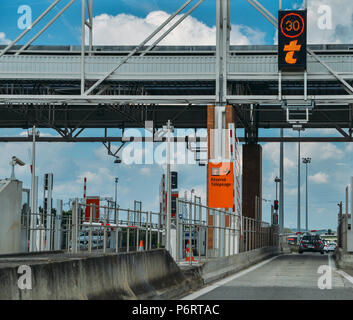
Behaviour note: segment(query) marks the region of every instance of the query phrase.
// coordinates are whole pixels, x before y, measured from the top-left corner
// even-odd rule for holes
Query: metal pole
[[[106,244],[107,240],[106,242],[107,234],[107,209],[108,208],[104,207],[104,218],[103,235],[104,240],[103,247],[103,252],[106,253]]]
[[[306,231],[308,231],[308,163],[306,163]]]
[[[180,235],[179,231],[180,227],[179,209],[179,200],[180,199],[176,198],[176,253],[175,258],[176,256],[176,262],[178,263],[180,259]]]
[[[116,229],[116,253],[120,252],[119,251],[119,210],[118,212],[116,208],[115,213],[115,215],[116,219],[115,217]]]
[[[198,234],[198,258],[200,263],[201,257],[201,246],[202,236],[201,238],[202,230],[201,224],[202,218],[201,220],[202,216],[201,218],[202,214],[201,213],[202,208],[201,206],[201,202],[200,200],[199,211],[199,221],[198,225],[199,223]]]
[[[171,124],[170,120],[168,120],[167,127],[168,134],[167,151],[167,207],[166,228],[166,248],[169,252],[170,250],[170,238],[171,218],[171,181],[170,154],[170,142]]]
[[[344,224],[345,224],[344,229],[345,230],[344,234],[343,243],[343,248],[345,252],[347,249],[347,239],[348,225],[349,203],[349,187],[347,184],[345,192],[346,191],[345,211],[345,215]]]
[[[282,233],[284,228],[284,144],[282,141],[280,144],[280,178],[279,203],[279,211],[280,229],[280,233]],[[280,131],[281,138],[283,138],[283,128],[281,128]]]
[[[115,207],[114,214],[115,212],[114,216],[114,220],[116,216],[117,202],[117,186],[119,178],[117,176],[115,179]]]
[[[60,250],[61,248],[61,240],[62,232],[61,228],[62,218],[62,213],[63,201],[61,200],[57,200],[57,210],[55,218],[55,231],[54,246],[54,250]]]
[[[129,223],[130,219],[130,210],[128,209],[127,229],[127,252],[129,252],[129,244],[130,238],[129,229],[130,221]]]
[[[152,211],[150,211],[149,214],[150,217],[149,222],[150,233],[149,236],[149,250],[152,250]]]
[[[148,242],[148,222],[149,218],[148,216],[148,212],[146,212],[146,218],[145,233],[145,250],[147,250]]]
[[[82,12],[81,31],[81,94],[82,96],[85,90],[85,19],[85,0],[82,0]]]
[[[90,254],[92,250],[92,228],[93,212],[93,207],[91,207],[93,206],[89,207],[90,214],[89,223],[90,223],[89,228],[89,237],[88,250]]]
[[[30,252],[34,251],[35,245],[35,237],[34,228],[36,224],[35,200],[35,145],[36,133],[36,129],[35,124],[32,129],[32,173],[31,180],[32,178],[31,185],[31,211],[30,232]]]
[[[353,219],[353,177],[351,177],[351,222]],[[350,231],[352,234],[353,230],[352,232],[352,228],[351,226],[351,231]],[[348,214],[347,216],[347,222],[348,220]],[[347,233],[348,231],[348,225],[347,227]]]
[[[90,23],[89,30],[89,48],[90,54],[89,52],[90,57],[92,55],[93,41],[93,0],[90,1],[89,10],[89,17]]]
[[[52,194],[53,178],[53,174],[51,173],[48,174],[48,179],[47,206],[47,224],[46,228],[47,240],[47,248],[49,251],[52,250],[52,235],[53,231],[52,224]]]
[[[300,232],[301,227],[300,225],[301,223],[300,218],[300,140],[298,143],[298,191],[297,208],[297,232]],[[300,139],[300,131],[298,131],[299,137]]]
[[[77,243],[78,237],[78,201],[77,197],[74,201],[73,205],[72,214],[72,253],[77,253],[78,249]]]
[[[208,220],[209,214],[209,208],[207,208],[206,215],[206,224],[205,228],[206,232],[205,241],[205,258],[207,261],[208,255],[208,241],[209,225],[209,218]]]
[[[162,215],[161,209],[158,216],[157,236],[157,248],[159,248],[160,244],[160,231]]]
[[[190,202],[189,209],[189,251],[190,249],[189,256],[189,264],[192,265],[192,202]],[[187,257],[187,252],[186,255]]]

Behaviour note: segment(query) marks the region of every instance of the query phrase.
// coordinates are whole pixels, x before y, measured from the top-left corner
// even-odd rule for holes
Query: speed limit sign
[[[306,24],[307,20],[307,10],[287,11],[280,10],[279,13],[278,44],[278,62],[279,70],[284,71],[305,71],[307,64],[307,28]]]

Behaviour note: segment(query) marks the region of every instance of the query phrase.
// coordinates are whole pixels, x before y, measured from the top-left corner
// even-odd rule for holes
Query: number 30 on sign
[[[300,71],[305,71],[307,64],[307,29],[306,25],[307,17],[307,11],[303,10],[297,11],[279,11],[278,45],[278,62],[279,70],[288,72],[293,71],[295,72]]]

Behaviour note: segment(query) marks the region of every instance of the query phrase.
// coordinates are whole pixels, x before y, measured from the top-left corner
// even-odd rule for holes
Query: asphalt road
[[[341,273],[341,271],[336,269],[332,258],[328,254],[322,255],[319,253],[305,253],[301,255],[295,254],[282,255],[263,262],[259,264],[206,287],[184,298],[187,300],[284,300],[353,300],[353,278],[347,279],[347,275]],[[331,289],[320,289],[319,284],[331,283]],[[329,279],[330,274],[332,281],[330,282],[323,281],[323,276]],[[324,266],[324,273],[318,273],[320,266]]]

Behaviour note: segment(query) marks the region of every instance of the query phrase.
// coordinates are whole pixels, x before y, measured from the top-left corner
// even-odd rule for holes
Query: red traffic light
[[[277,211],[279,207],[279,202],[280,201],[276,200],[274,202],[274,209]]]

